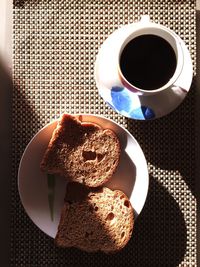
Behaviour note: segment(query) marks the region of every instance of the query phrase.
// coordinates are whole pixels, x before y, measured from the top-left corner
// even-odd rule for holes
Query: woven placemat
[[[12,266],[64,266],[68,267],[105,266],[115,267],[120,266],[149,266],[153,267],[164,266],[197,266],[196,257],[196,202],[194,189],[195,141],[193,134],[195,130],[195,89],[194,85],[183,103],[172,113],[160,119],[153,121],[133,121],[119,115],[111,110],[98,95],[94,80],[94,63],[98,48],[111,32],[121,25],[139,20],[141,14],[149,14],[152,20],[168,26],[181,36],[190,50],[195,70],[195,0],[145,0],[141,1],[131,0],[67,0],[15,0],[13,6],[13,46],[14,68],[13,112],[12,195],[11,252],[11,260]],[[55,247],[52,239],[48,237],[35,226],[25,213],[20,201],[17,189],[17,172],[20,158],[27,144],[38,130],[53,119],[58,118],[62,112],[77,113],[92,113],[101,114],[114,120],[124,126],[133,134],[140,144],[147,159],[150,177],[150,185],[148,197],[144,208],[135,225],[135,231],[131,240],[125,249],[116,255],[88,254],[72,248],[65,250]]]

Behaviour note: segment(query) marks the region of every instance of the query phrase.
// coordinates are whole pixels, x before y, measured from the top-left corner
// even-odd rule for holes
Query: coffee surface
[[[120,65],[121,71],[126,80],[134,86],[141,89],[146,90],[154,90],[159,88],[165,85],[170,79],[173,75],[176,69],[176,56],[174,51],[170,44],[167,41],[160,37],[155,35],[148,34],[139,36],[133,39],[126,45],[121,54],[120,61]]]

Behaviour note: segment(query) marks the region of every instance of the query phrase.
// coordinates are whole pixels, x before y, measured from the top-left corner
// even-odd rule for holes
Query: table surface
[[[12,62],[13,58],[12,49],[12,0],[3,0],[0,4],[0,61],[1,59],[0,66],[0,78],[2,78],[3,83],[2,83],[5,87],[12,88],[12,83],[10,79],[10,75],[12,74],[13,67]],[[197,88],[200,88],[200,43],[200,26],[200,0],[197,0],[197,26],[196,24],[197,30],[197,59],[196,80]],[[197,140],[196,162],[199,162],[200,156],[199,139],[198,137],[200,133],[200,128],[198,122],[200,120],[196,120],[197,124],[196,127],[197,137],[196,142]],[[3,145],[2,151],[0,151],[9,162],[10,159],[9,154],[4,152],[10,147],[8,140]],[[6,164],[1,164],[0,168],[5,175],[4,176],[10,175],[10,167]],[[197,192],[200,192],[200,179],[197,178],[200,176],[200,171],[197,165],[196,178],[197,176],[196,183],[196,188]],[[4,124],[2,124],[0,129],[4,136],[9,135],[9,125],[4,127]],[[8,96],[2,98],[0,103],[3,107],[4,114],[7,114],[8,112],[12,113],[12,111],[7,109],[2,101],[5,99],[7,100]],[[199,106],[200,104],[200,90],[197,90],[196,95],[196,105]],[[6,125],[6,121],[12,116],[8,114],[6,118],[4,115],[4,121]],[[200,231],[197,232],[198,236],[198,246],[200,246]],[[200,220],[200,211],[198,208],[198,215],[197,213],[198,223]],[[4,185],[11,186],[6,180]],[[197,111],[197,118],[199,118],[198,109]],[[199,258],[198,261],[200,260],[200,253],[198,253]],[[197,198],[198,198],[200,194],[196,194]],[[3,192],[2,196],[6,197]],[[199,199],[196,200],[199,201]],[[2,209],[5,210],[5,208]]]

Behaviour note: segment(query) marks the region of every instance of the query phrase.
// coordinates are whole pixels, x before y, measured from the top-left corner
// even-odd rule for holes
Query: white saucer
[[[106,103],[113,109],[117,112],[129,118],[140,120],[146,120],[155,119],[167,115],[179,106],[186,96],[190,88],[192,82],[193,74],[193,69],[190,54],[184,42],[177,36],[181,45],[183,50],[184,58],[183,68],[181,74],[176,82],[176,86],[172,86],[170,90],[166,90],[151,96],[140,96],[132,92],[125,87],[117,86],[105,87],[105,83],[101,85],[101,80],[105,80],[105,77],[101,77],[102,73],[99,70],[99,62],[104,65],[108,68],[110,63],[115,62],[116,54],[113,47],[113,51],[108,55],[107,51],[111,44],[118,42],[121,29],[119,29],[109,36],[100,48],[95,65],[95,79],[99,93]]]
[[[18,187],[21,200],[24,207],[31,220],[44,232],[48,235],[54,238],[56,234],[60,217],[61,209],[63,204],[65,191],[67,183],[65,179],[61,177],[48,176],[40,171],[40,163],[50,139],[53,131],[57,124],[57,120],[47,125],[36,134],[27,146],[21,159],[18,175]],[[118,135],[122,149],[120,162],[116,172],[106,186],[112,189],[120,189],[126,193],[130,200],[134,209],[136,217],[141,211],[144,205],[147,195],[149,183],[149,179],[147,165],[144,155],[139,145],[133,136],[125,129],[113,121],[102,116],[88,115],[82,115],[82,121],[87,121],[96,123],[104,128],[108,128],[114,131]]]

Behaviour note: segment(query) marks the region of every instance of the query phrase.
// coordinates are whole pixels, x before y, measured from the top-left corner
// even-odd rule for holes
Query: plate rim
[[[140,145],[134,136],[123,126],[112,119],[108,118],[103,115],[99,114],[81,113],[77,113],[73,114],[69,113],[61,113],[64,114],[69,114],[76,117],[80,116],[93,117],[93,118],[97,117],[97,118],[106,120],[110,122],[118,127],[122,128],[122,130],[126,132],[126,134],[130,136],[134,141],[137,146],[140,150],[142,154],[144,162],[145,162],[146,176],[146,187],[144,201],[142,207],[139,212],[139,213],[136,212],[134,208],[133,207],[135,220],[137,219],[139,215],[142,211],[145,205],[149,189],[149,178],[148,165],[143,151]],[[26,208],[24,200],[23,201],[22,191],[20,188],[20,177],[23,161],[30,146],[37,136],[41,134],[42,130],[43,131],[51,125],[52,125],[59,121],[60,115],[59,118],[53,120],[46,124],[41,128],[37,131],[27,144],[22,154],[19,165],[17,175],[17,186],[20,198],[21,205],[22,205],[25,212],[33,223],[43,232],[47,235],[52,238],[54,238],[54,237],[50,235],[41,228],[34,221]],[[101,125],[100,126],[103,128]]]

